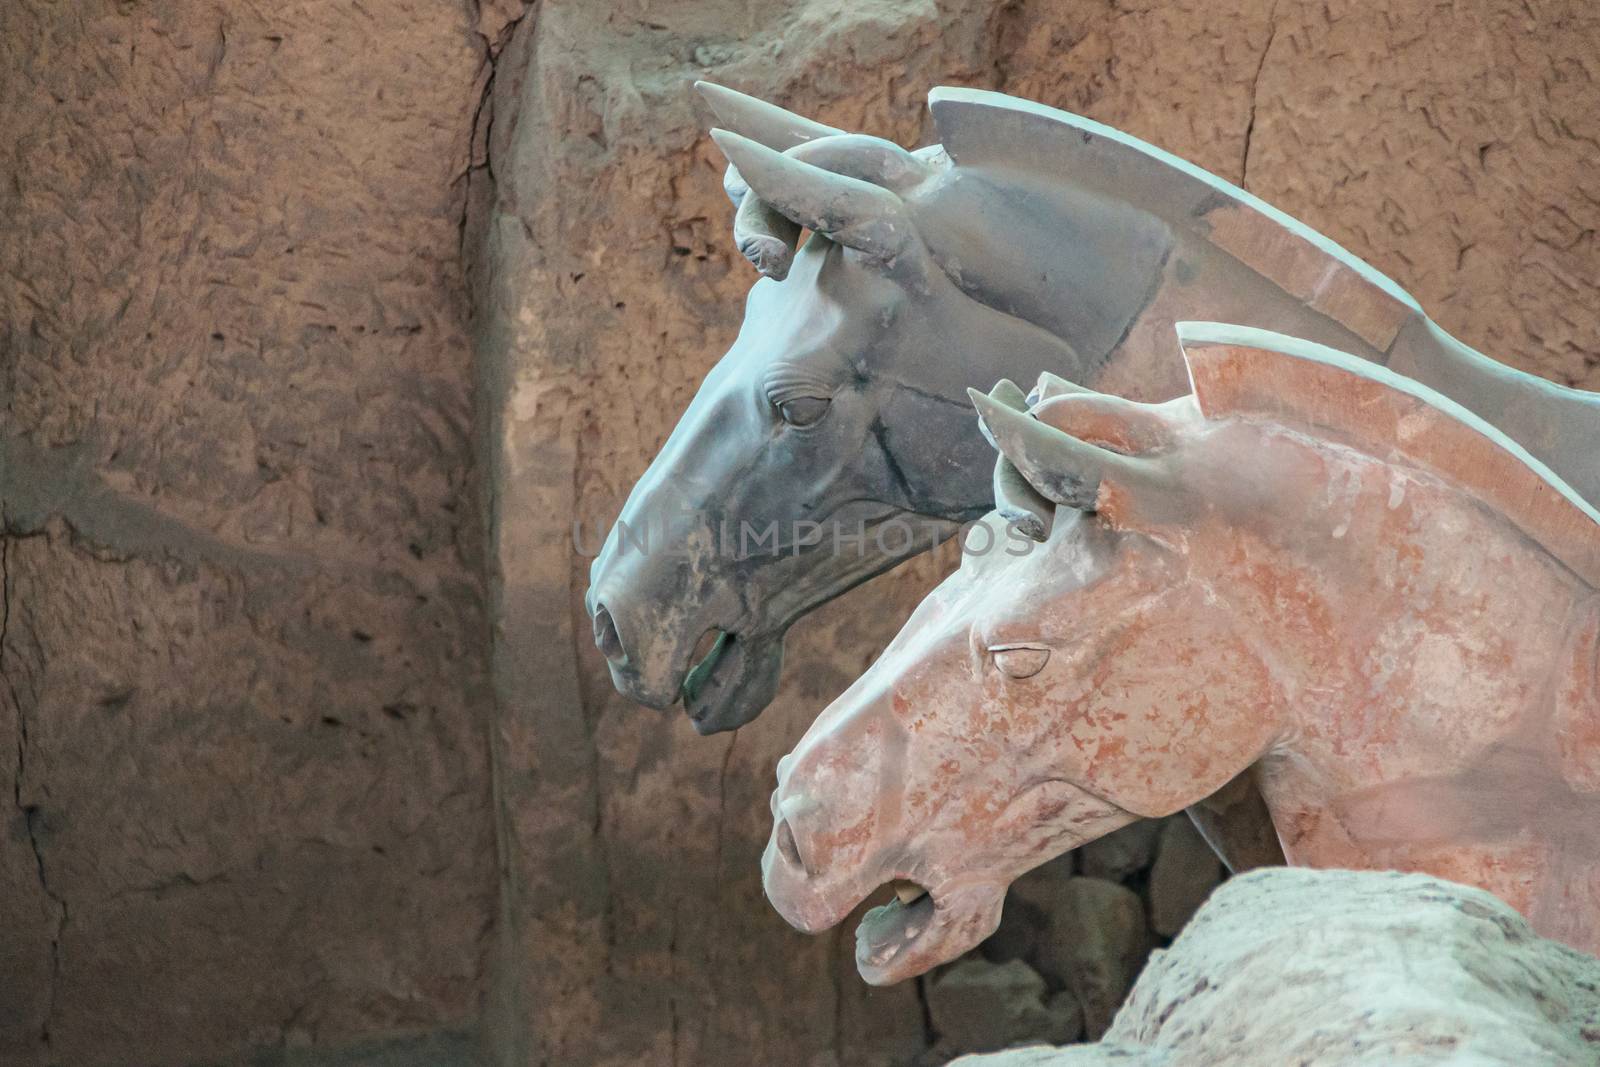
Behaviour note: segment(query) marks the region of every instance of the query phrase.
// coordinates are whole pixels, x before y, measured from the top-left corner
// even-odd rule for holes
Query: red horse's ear
[[[968,392],[979,413],[986,434],[1032,488],[1049,501],[1085,511],[1104,511],[1110,499],[1123,500],[1129,492],[1142,492],[1161,479],[1161,468],[1151,461],[1107,449],[1064,432],[1054,426],[974,390]]]
[[[1161,405],[1144,404],[1111,395],[1088,392],[1049,395],[1031,410],[1035,418],[1077,439],[1127,455],[1139,455],[1164,450],[1173,443],[1184,416],[1194,405],[1182,401]]]
[[[1025,537],[1041,542],[1046,541],[1053,526],[1056,504],[1034,489],[1005,455],[1001,454],[996,459],[992,482],[996,512],[1010,525]],[[990,400],[1024,413],[1028,410],[1027,398],[1020,388],[1008,379],[1000,379],[988,394]],[[986,424],[980,418],[980,428],[991,445],[999,449],[999,443],[992,437]]]

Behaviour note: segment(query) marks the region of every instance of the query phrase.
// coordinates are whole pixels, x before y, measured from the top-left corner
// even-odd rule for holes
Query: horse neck
[[[1559,765],[1564,783],[1575,793],[1600,798],[1600,593],[1590,591],[1576,607],[1555,677],[1552,696],[1553,725]]]
[[[1595,592],[1538,546],[1461,493],[1434,489],[1438,506],[1410,524],[1412,537],[1396,538],[1380,513],[1356,519],[1333,540],[1351,543],[1346,552],[1330,551],[1326,539],[1310,558],[1281,547],[1267,591],[1278,609],[1253,606],[1289,704],[1285,748],[1312,774],[1355,788],[1463,773],[1476,758],[1509,745],[1521,751],[1533,731],[1542,736],[1560,715],[1557,679],[1575,675],[1562,661],[1577,640],[1593,643]],[[1307,530],[1328,523],[1312,515]],[[1415,483],[1406,493],[1424,495]],[[1588,624],[1590,637],[1575,637]]]
[[[911,204],[934,257],[966,293],[1050,331],[1073,347],[1077,356],[1063,377],[1137,400],[1168,400],[1189,387],[1172,327],[1185,320],[1229,322],[1289,334],[1371,360],[1432,387],[1490,422],[1537,457],[1590,502],[1600,505],[1600,394],[1561,386],[1489,358],[1445,333],[1395,283],[1323,236],[1238,192],[1207,191],[1182,177],[1162,195],[1130,202],[1125,173],[1065,169],[1043,178],[1022,168],[992,162],[954,167]]]

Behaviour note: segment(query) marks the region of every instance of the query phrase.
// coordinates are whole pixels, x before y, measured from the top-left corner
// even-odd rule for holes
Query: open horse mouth
[[[946,893],[933,892],[916,883],[898,879],[888,884],[893,894],[887,902],[867,911],[857,926],[855,956],[858,972],[865,982],[877,986],[893,984],[920,975],[976,946],[998,926],[1005,889],[986,886],[969,886]]]
[[[686,707],[695,703],[699,694],[707,690],[713,682],[719,664],[734,642],[736,636],[729,631],[714,627],[707,630],[690,654],[690,669],[686,673],[680,692]]]
[[[927,890],[912,882],[897,880],[891,884],[894,895],[887,903],[871,909],[863,917],[856,930],[856,959],[858,970],[869,983],[882,985],[899,979],[892,975],[896,970],[895,961],[934,927],[937,909],[934,898]]]
[[[702,637],[691,656],[691,665],[680,688],[680,695],[684,708],[697,732],[703,735],[734,729],[756,717],[771,700],[776,691],[782,656],[782,636],[764,635],[748,636],[714,627]]]
[[[923,974],[977,946],[999,926],[1006,886],[985,882],[928,890],[909,882],[894,882],[894,899],[868,912],[858,926],[856,957],[858,973],[869,985],[888,985]]]

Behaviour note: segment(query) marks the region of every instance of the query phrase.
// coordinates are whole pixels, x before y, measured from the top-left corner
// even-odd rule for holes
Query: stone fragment
[[[928,994],[929,1011],[941,1050],[949,1054],[1003,1049],[1009,1046],[1037,1042],[1062,1043],[1076,1039],[1082,1032],[1082,1012],[1074,996],[1068,992],[1050,996],[1044,979],[1020,959],[998,964],[970,956],[956,963],[930,983]]]
[[[999,928],[980,947],[983,957],[995,963],[1020,958],[1037,967],[1037,953],[1049,938],[1051,916],[1060,909],[1066,884],[1074,877],[1075,853],[1068,853],[1021,876],[1009,887]]]
[[[1086,1030],[1090,1038],[1098,1038],[1107,1028],[1149,953],[1150,945],[1143,901],[1135,892],[1119,884],[1095,878],[1075,877],[1063,887],[1059,910],[1052,916],[1049,935],[1037,952],[1039,969],[1046,979],[1073,992],[1083,1008]]]
[[[1151,870],[1147,893],[1150,911],[1150,926],[1159,935],[1174,937],[1224,877],[1224,871],[1221,862],[1187,817],[1175,817],[1164,822],[1161,829],[1155,862]]]
[[[1154,855],[1163,820],[1140,820],[1105,836],[1085,844],[1077,850],[1082,874],[1111,881],[1121,881],[1136,871],[1148,866]],[[1170,818],[1187,820],[1187,816],[1179,815]]]
[[[1600,960],[1537,936],[1514,910],[1486,892],[1424,875],[1271,867],[1234,878],[1211,895],[1170,949],[1157,951],[1109,1031],[1095,1044],[1053,1049],[1024,1049],[956,1060],[963,1067],[1174,1067],[1179,1064],[1226,1064],[1230,1067],[1339,1067],[1402,1063],[1409,1067],[1594,1064],[1600,1061]]]

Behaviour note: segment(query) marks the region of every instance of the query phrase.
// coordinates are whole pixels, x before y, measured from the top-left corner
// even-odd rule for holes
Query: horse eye
[[[777,405],[781,416],[790,425],[801,427],[813,425],[825,415],[830,405],[830,400],[826,398],[810,397],[796,397]]]
[[[995,665],[1003,674],[1015,679],[1024,679],[1037,674],[1044,668],[1050,655],[1049,648],[1031,647],[1002,647],[991,650]]]

